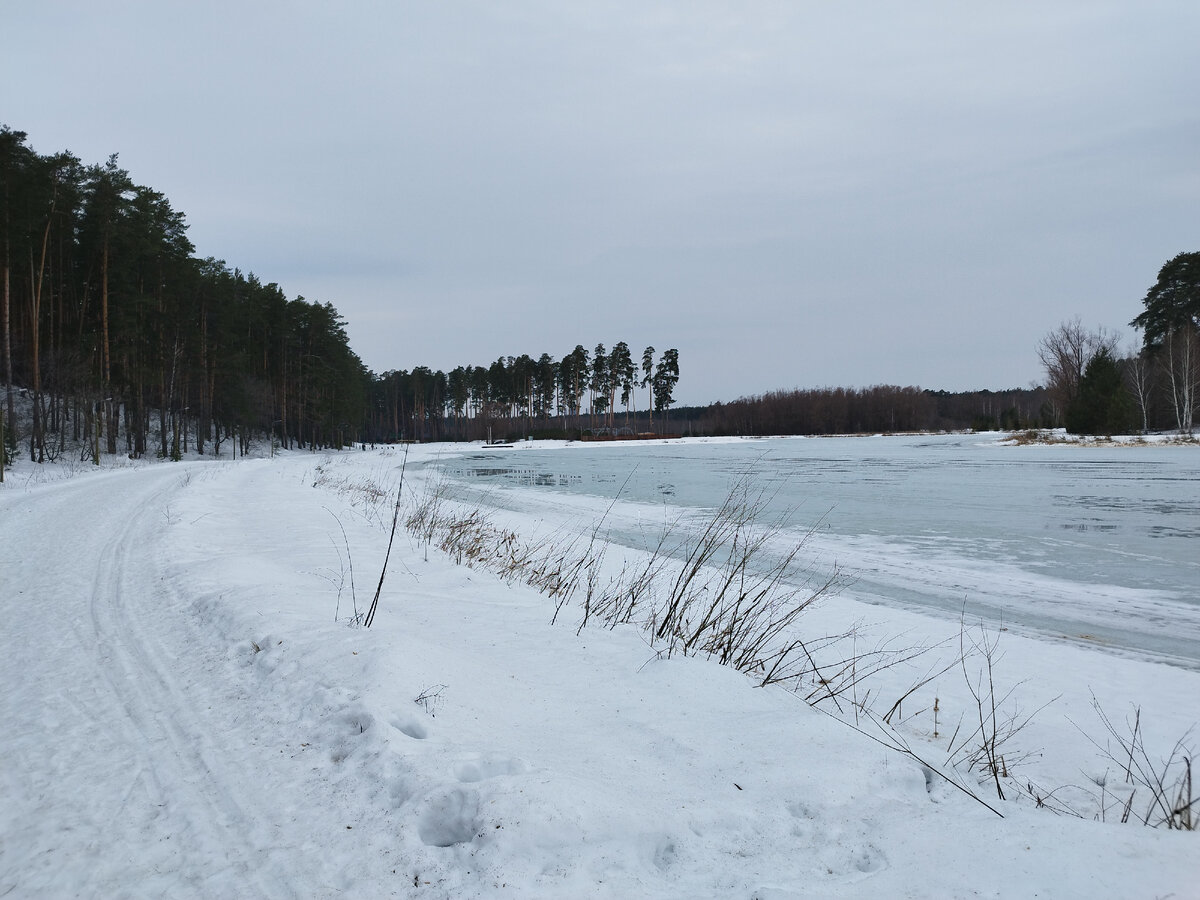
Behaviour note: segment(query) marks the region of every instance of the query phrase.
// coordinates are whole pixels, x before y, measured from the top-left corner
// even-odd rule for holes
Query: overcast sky
[[[5,4],[0,62],[0,121],[26,133],[39,153],[69,149],[91,164],[116,151],[135,181],[163,192],[186,215],[197,251],[280,284],[288,295],[335,303],[347,321],[352,346],[373,370],[488,364],[501,355],[565,355],[578,343],[680,349],[679,402],[703,403],[781,388],[888,383],[952,390],[1025,386],[1041,378],[1034,346],[1045,332],[1072,316],[1125,333],[1163,261],[1200,247],[1200,3],[1195,2],[695,2],[226,2],[60,2]]]

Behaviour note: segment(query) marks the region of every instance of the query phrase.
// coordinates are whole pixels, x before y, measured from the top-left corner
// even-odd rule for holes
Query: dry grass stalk
[[[1111,740],[1115,742],[1116,750],[1108,741],[1103,745],[1089,737],[1091,741],[1109,761],[1119,766],[1124,773],[1125,789],[1128,793],[1122,805],[1121,823],[1128,822],[1133,815],[1135,798],[1140,790],[1147,796],[1145,812],[1136,817],[1146,826],[1189,831],[1196,830],[1200,797],[1195,794],[1192,769],[1194,751],[1189,744],[1190,730],[1175,742],[1166,757],[1157,761],[1152,759],[1146,747],[1140,707],[1135,710],[1133,724],[1127,723],[1127,731],[1121,731],[1111,720],[1093,695],[1092,704]]]

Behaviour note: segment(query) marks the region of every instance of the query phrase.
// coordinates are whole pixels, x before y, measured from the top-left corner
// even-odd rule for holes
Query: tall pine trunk
[[[45,454],[44,427],[44,417],[42,409],[40,359],[40,313],[47,248],[56,203],[52,200],[44,230],[39,263],[35,273],[31,249],[30,257],[31,281],[31,299],[30,344],[31,350],[33,402],[33,426],[30,439],[30,456],[40,463],[44,462]]]
[[[115,455],[116,449],[118,414],[112,391],[109,321],[109,237],[106,229],[103,243],[101,269],[102,357],[102,367],[106,438],[106,451],[111,455]]]
[[[9,241],[6,239],[4,266],[3,273],[2,323],[5,364],[6,400],[9,428],[15,428],[15,409],[14,405],[10,310],[11,306]]]

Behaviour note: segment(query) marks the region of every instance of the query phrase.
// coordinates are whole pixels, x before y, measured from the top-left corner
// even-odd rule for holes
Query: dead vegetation
[[[1002,812],[984,798],[990,790],[1000,801],[1024,801],[1060,814],[1118,819],[1159,827],[1193,830],[1197,802],[1192,786],[1192,752],[1184,735],[1163,760],[1155,761],[1146,750],[1139,713],[1125,734],[1095,705],[1108,736],[1104,743],[1088,738],[1112,763],[1122,759],[1123,789],[1104,776],[1092,781],[1101,788],[1098,798],[1072,784],[1046,789],[1024,775],[1021,766],[1038,753],[1020,745],[1023,731],[1053,700],[1026,713],[1016,701],[1020,682],[1002,688],[998,676],[1000,630],[961,620],[956,646],[906,643],[901,636],[871,643],[860,623],[839,634],[812,633],[803,627],[803,613],[840,590],[847,578],[834,566],[821,571],[805,549],[811,533],[788,539],[784,514],[768,519],[769,495],[757,490],[748,476],[736,480],[721,505],[701,515],[669,521],[647,549],[610,560],[611,544],[603,530],[612,506],[585,531],[566,530],[527,538],[497,523],[492,512],[451,499],[445,482],[434,477],[419,498],[409,501],[403,525],[426,550],[435,546],[459,564],[490,571],[507,581],[532,586],[552,601],[554,623],[570,608],[578,611],[578,628],[631,625],[641,630],[658,657],[700,656],[737,669],[762,686],[777,684],[881,744],[918,762],[929,778],[939,778],[1001,816]],[[318,482],[339,492],[359,493],[360,503],[378,508],[391,505],[393,537],[400,499],[351,479],[337,480],[319,470]],[[966,704],[948,710],[937,683],[955,670]],[[931,735],[914,726],[919,719],[932,719]],[[913,673],[905,688],[897,690],[901,672]],[[933,761],[943,746],[944,762]]]

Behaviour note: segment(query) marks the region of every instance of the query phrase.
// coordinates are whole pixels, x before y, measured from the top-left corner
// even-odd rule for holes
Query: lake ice
[[[755,484],[772,496],[767,518],[781,520],[797,541],[812,529],[808,544],[816,566],[837,567],[848,576],[844,593],[854,599],[957,618],[962,612],[1019,630],[1200,668],[1200,455],[1194,447],[1157,445],[1110,447],[1002,445],[989,435],[959,435],[811,438],[608,445],[578,444],[549,450],[522,443],[511,449],[480,449],[439,461],[458,495],[526,513],[553,507],[564,495],[662,506],[663,518],[718,505],[740,475],[752,474]],[[654,539],[654,529],[613,526],[608,538],[635,547]]]

